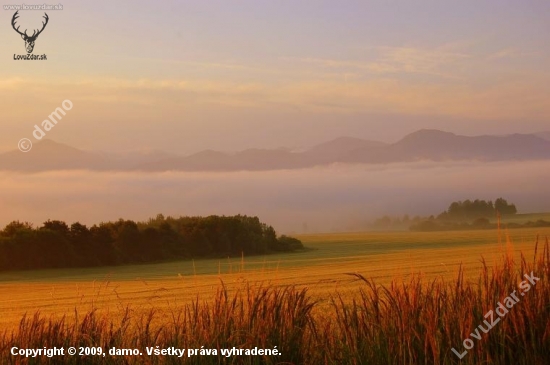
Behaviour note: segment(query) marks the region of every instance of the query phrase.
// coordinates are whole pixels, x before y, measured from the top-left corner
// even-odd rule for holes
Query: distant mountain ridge
[[[515,134],[503,136],[477,136],[473,137],[463,136],[437,130],[421,130],[410,134],[397,142],[380,149],[358,149],[345,156],[341,162],[372,163],[407,162],[422,160],[441,161],[466,160],[491,161],[550,159],[550,142],[534,135],[524,134]]]
[[[23,171],[38,171],[61,170],[88,169],[94,170],[107,168],[111,163],[108,159],[97,154],[86,152],[76,148],[49,140],[43,140],[33,145],[32,150],[24,153],[18,150],[15,150],[0,154],[0,170]]]
[[[233,153],[206,150],[187,156],[181,156],[159,151],[121,155],[89,152],[49,140],[45,140],[35,144],[32,150],[26,153],[16,150],[0,154],[0,170],[34,172],[38,171],[83,169],[96,170],[139,171],[235,171],[242,170],[255,171],[306,168],[337,163],[368,164],[377,164],[422,161],[459,161],[463,160],[492,161],[550,160],[550,132],[546,140],[546,133],[530,134],[514,134],[501,136],[487,135],[470,137],[432,129],[423,129],[407,135],[399,141],[390,144],[350,137],[341,137],[314,146],[304,151],[299,152],[282,149],[249,149]]]
[[[340,160],[354,151],[362,149],[366,150],[379,148],[387,146],[387,144],[382,142],[366,140],[350,137],[340,137],[330,141],[319,144],[305,151],[304,154],[319,162],[325,162],[329,163]]]

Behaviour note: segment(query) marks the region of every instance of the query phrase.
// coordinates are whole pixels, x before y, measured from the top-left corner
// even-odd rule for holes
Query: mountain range
[[[206,150],[187,156],[182,156],[161,151],[132,152],[124,154],[85,151],[49,140],[38,141],[27,154],[17,150],[0,154],[0,170],[31,172],[55,170],[72,170],[77,169],[131,171],[229,171],[246,170],[253,171],[303,168],[338,163],[361,164],[377,164],[422,161],[462,161],[473,160],[480,161],[543,160],[550,159],[550,132],[527,134],[464,136],[438,130],[423,129],[410,134],[395,143],[386,143],[350,137],[341,137],[312,147],[303,151],[293,151],[289,149],[251,149],[230,153],[211,150]]]

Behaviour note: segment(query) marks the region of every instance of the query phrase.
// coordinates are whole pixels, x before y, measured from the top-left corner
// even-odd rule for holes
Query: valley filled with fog
[[[142,172],[52,171],[37,173],[0,172],[0,225],[4,226],[12,220],[29,221],[37,226],[48,219],[60,219],[71,223],[77,220],[87,225],[120,218],[136,220],[145,220],[160,213],[173,216],[190,215],[230,215],[237,214],[256,215],[282,233],[345,231],[366,229],[370,220],[382,215],[425,215],[436,214],[446,209],[451,201],[469,199],[495,199],[502,196],[515,203],[520,213],[545,211],[550,192],[550,161],[524,161],[520,162],[422,162],[379,165],[353,165],[341,164],[303,169],[263,171],[211,172]]]

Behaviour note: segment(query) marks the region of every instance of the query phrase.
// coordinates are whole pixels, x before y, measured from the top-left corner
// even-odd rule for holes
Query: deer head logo
[[[12,26],[15,31],[20,34],[22,38],[25,42],[25,46],[28,54],[32,53],[34,48],[35,42],[37,38],[45,28],[48,22],[49,18],[45,12],[45,22],[42,22],[43,25],[41,30],[34,30],[32,36],[27,35],[27,30],[23,33],[19,31],[19,25],[16,29],[16,20],[19,16],[17,11],[13,16],[12,21]]]

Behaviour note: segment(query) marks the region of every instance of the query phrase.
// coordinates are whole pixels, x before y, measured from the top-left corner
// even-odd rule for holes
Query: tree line
[[[464,221],[470,221],[482,218],[492,218],[497,216],[497,214],[503,215],[513,215],[517,213],[517,209],[515,205],[510,203],[504,198],[497,198],[494,203],[491,200],[487,201],[477,199],[473,201],[469,200],[452,202],[447,210],[438,215],[437,219],[441,220]]]
[[[497,223],[491,223],[491,218],[495,218],[499,216],[509,216],[517,214],[517,209],[515,204],[509,203],[505,198],[497,198],[495,202],[476,199],[474,200],[455,201],[450,204],[448,209],[441,213],[436,217],[430,217],[411,225],[409,229],[413,231],[433,231],[456,230],[483,229],[492,229],[497,228]],[[548,223],[541,221],[535,223],[544,226]]]
[[[0,270],[4,271],[8,270],[85,267],[156,262],[170,260],[206,257],[221,257],[263,254],[298,250],[304,248],[300,240],[286,236],[277,237],[275,230],[255,217],[241,215],[231,216],[183,217],[176,218],[159,215],[145,222],[137,222],[121,219],[117,221],[100,223],[89,227],[78,222],[69,225],[60,220],[47,220],[42,226],[34,228],[29,222],[12,221],[0,233]]]
[[[384,216],[377,219],[372,223],[371,228],[375,229],[394,230],[404,230],[408,229],[415,230],[432,230],[489,228],[493,226],[489,222],[499,216],[509,216],[517,214],[517,210],[516,205],[501,197],[494,201],[477,199],[473,200],[456,201],[452,202],[446,210],[437,215],[408,217],[410,215],[405,215],[401,217]]]

